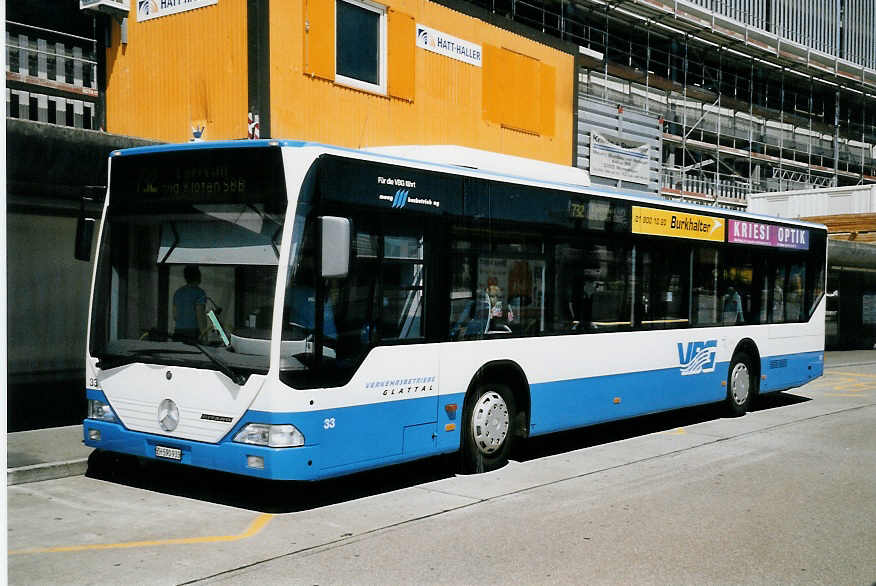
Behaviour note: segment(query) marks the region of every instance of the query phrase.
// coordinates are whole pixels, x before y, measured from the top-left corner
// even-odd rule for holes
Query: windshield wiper
[[[96,364],[99,369],[106,370],[137,362],[144,357],[150,357],[157,354],[167,353],[168,349],[143,349],[130,351],[125,354],[111,355],[101,356]]]
[[[134,363],[145,357],[151,357],[155,355],[181,353],[179,349],[175,350],[171,348],[158,348],[156,349],[143,349],[130,351],[122,355],[111,355],[100,357],[96,365],[99,369],[106,370]],[[177,339],[176,341],[194,347],[210,360],[221,372],[225,374],[235,383],[242,386],[246,381],[246,377],[236,372],[226,363],[212,354],[202,345],[189,339]]]
[[[204,346],[199,343],[189,339],[180,339],[179,341],[187,345],[193,346],[202,352],[213,364],[217,366],[219,370],[225,374],[236,384],[240,386],[244,385],[247,378],[237,373],[226,363],[209,352]]]

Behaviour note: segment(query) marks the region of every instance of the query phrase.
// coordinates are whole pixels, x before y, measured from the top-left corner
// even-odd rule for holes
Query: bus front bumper
[[[315,480],[319,475],[319,467],[317,462],[318,446],[305,446],[290,448],[275,448],[224,441],[212,444],[131,431],[119,424],[86,418],[83,423],[84,442],[87,446],[106,451],[132,455],[143,458],[204,468],[260,478],[278,480]]]

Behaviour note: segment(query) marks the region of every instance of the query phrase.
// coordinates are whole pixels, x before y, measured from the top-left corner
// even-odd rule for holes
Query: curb
[[[10,469],[7,469],[7,486],[22,484],[67,477],[84,475],[88,467],[88,458],[84,458],[67,461],[39,464]]]

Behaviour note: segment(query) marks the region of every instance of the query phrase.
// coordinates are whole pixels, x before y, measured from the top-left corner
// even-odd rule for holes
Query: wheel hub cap
[[[479,450],[485,454],[491,454],[500,449],[507,437],[510,426],[510,422],[508,408],[501,395],[493,391],[489,391],[478,398],[474,407],[472,419],[472,435]]]
[[[733,399],[736,404],[741,405],[747,400],[749,394],[750,380],[749,374],[746,364],[740,363],[734,367],[731,377],[731,391]]]

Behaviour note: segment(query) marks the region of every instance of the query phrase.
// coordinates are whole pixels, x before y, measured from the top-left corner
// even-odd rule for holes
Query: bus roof
[[[450,172],[461,175],[522,183],[538,187],[550,187],[582,193],[588,193],[652,205],[662,205],[701,214],[707,213],[759,220],[776,221],[826,230],[824,225],[805,221],[723,208],[710,208],[704,205],[668,200],[658,196],[590,184],[588,172],[577,168],[452,145],[409,145],[356,149],[315,142],[283,139],[261,139],[255,140],[201,141],[138,147],[113,151],[110,156],[115,157],[166,152],[208,149],[285,147],[283,148],[315,148],[326,152],[364,160],[393,162],[427,170]],[[472,157],[472,165],[464,164],[466,154]],[[550,174],[549,179],[537,176],[541,173]]]

